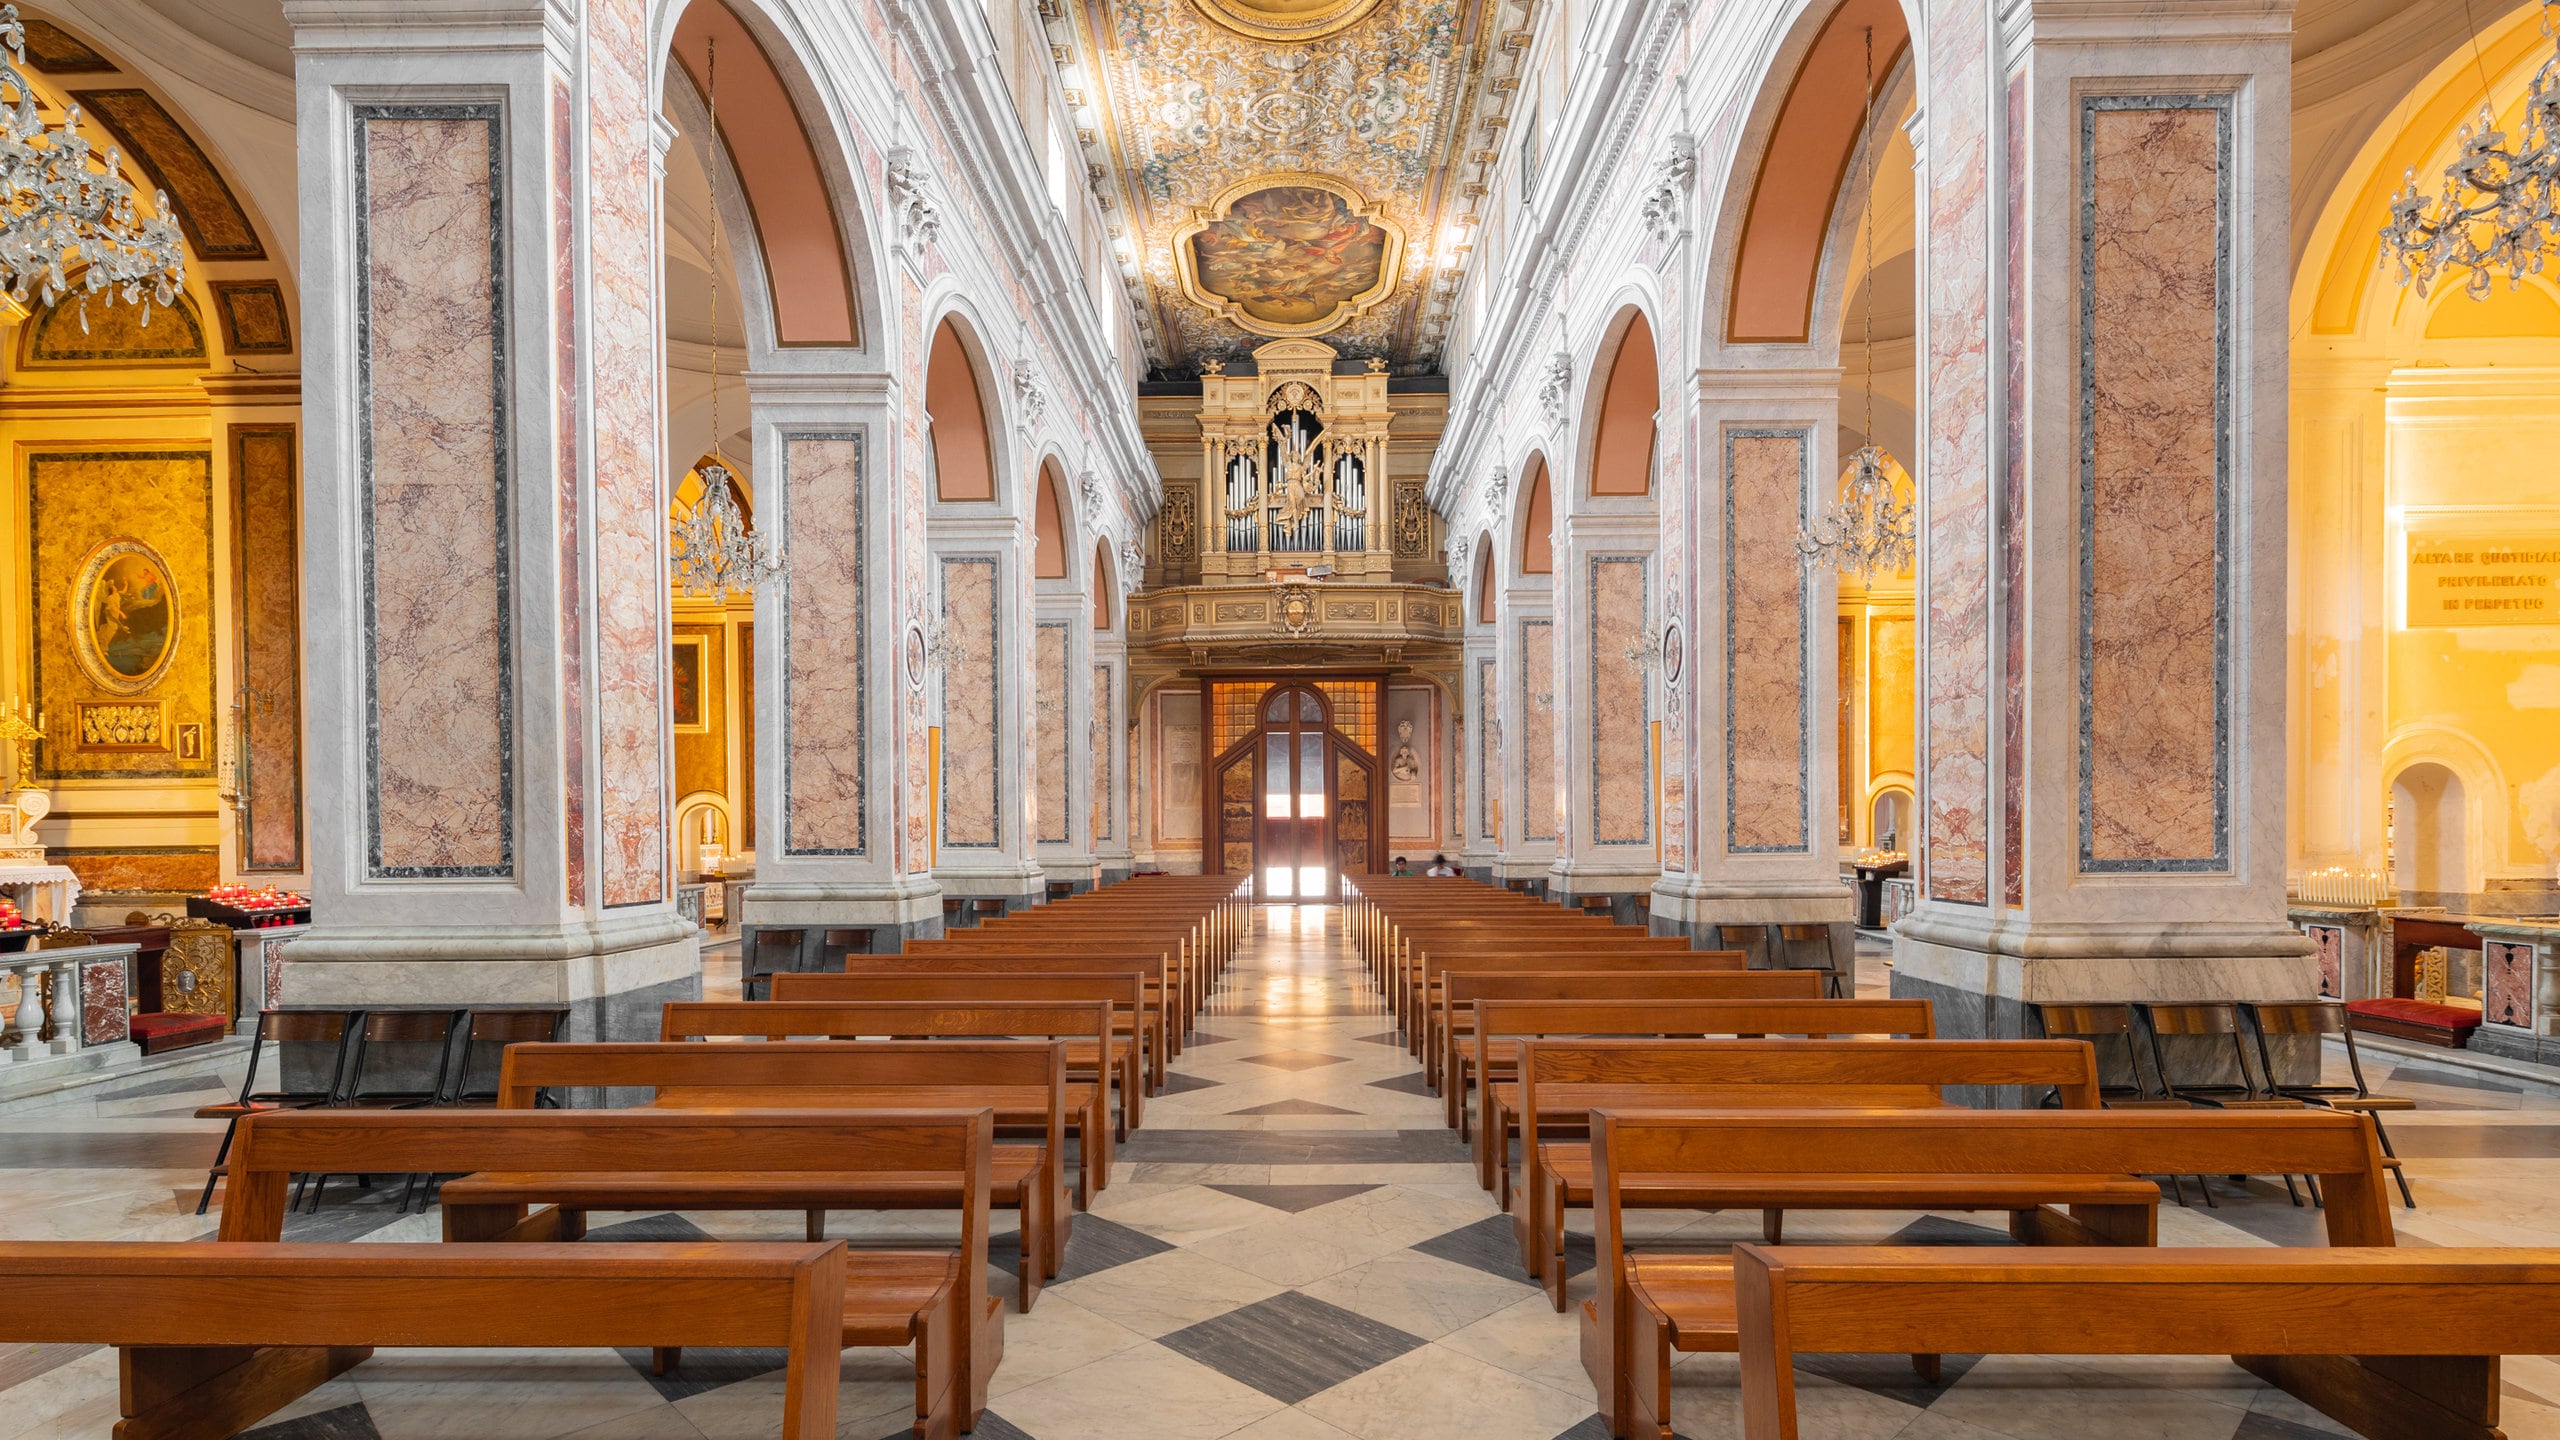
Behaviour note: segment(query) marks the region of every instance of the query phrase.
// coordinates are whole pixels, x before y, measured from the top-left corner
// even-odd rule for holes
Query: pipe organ
[[[1216,364],[1204,376],[1200,423],[1204,453],[1202,502],[1214,519],[1205,527],[1212,549],[1200,559],[1204,582],[1261,582],[1282,571],[1325,571],[1345,580],[1387,580],[1392,573],[1391,528],[1382,503],[1390,411],[1384,365],[1372,359],[1362,373],[1337,375],[1338,352],[1316,341],[1283,339],[1255,350],[1256,374],[1228,375]]]

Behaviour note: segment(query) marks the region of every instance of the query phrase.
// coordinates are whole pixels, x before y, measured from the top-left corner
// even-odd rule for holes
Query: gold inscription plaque
[[[2497,534],[2480,531],[2411,532],[2406,547],[2406,625],[2412,627],[2560,625],[2560,533]]]

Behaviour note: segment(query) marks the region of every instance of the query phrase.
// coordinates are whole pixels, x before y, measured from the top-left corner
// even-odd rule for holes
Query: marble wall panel
[[[2483,1016],[2485,1021],[2531,1029],[2534,1023],[2533,996],[2535,969],[2535,948],[2527,943],[2484,941]]]
[[[2228,290],[2229,97],[2089,96],[2082,110],[2080,648],[2080,865],[2083,872],[2221,870],[2228,866]]]
[[[1925,303],[1926,502],[1922,561],[1926,662],[1923,887],[1931,899],[1979,905],[1988,901],[1990,779],[1987,688],[1989,669],[1989,225],[1987,180],[1990,165],[1988,28],[1984,0],[1946,0],[1927,26],[1924,109],[1930,118],[1923,199]]]
[[[1035,629],[1033,770],[1037,783],[1026,786],[1035,836],[1042,842],[1065,843],[1072,839],[1069,799],[1069,739],[1066,707],[1069,657],[1068,626],[1063,622],[1042,622]]]
[[[250,871],[297,871],[303,868],[302,755],[299,637],[299,502],[296,478],[297,436],[290,426],[233,426],[230,432],[233,476],[233,584],[245,758],[239,777],[240,869]]]
[[[1555,712],[1556,696],[1554,625],[1549,619],[1521,621],[1521,702],[1516,710],[1521,730],[1519,757],[1523,781],[1522,830],[1520,838],[1525,841],[1555,841],[1558,835],[1559,763]]]
[[[1479,734],[1479,758],[1477,790],[1479,796],[1478,831],[1481,838],[1498,846],[1502,837],[1502,783],[1505,734],[1498,662],[1489,656],[1478,661],[1476,711]]]
[[[868,636],[873,600],[867,586],[868,482],[866,440],[860,433],[806,433],[783,437],[781,482],[790,565],[782,616],[784,850],[787,855],[852,856],[868,854]]]
[[[24,634],[34,666],[32,702],[46,710],[49,737],[36,748],[39,779],[106,777],[137,779],[207,778],[215,769],[213,504],[211,455],[199,450],[100,450],[27,454],[27,575],[31,614],[0,604],[13,635]],[[174,627],[166,632],[168,650],[155,680],[131,695],[101,686],[74,654],[75,629],[90,633],[93,664],[117,624],[104,613],[105,579],[93,589],[88,613],[77,613],[79,582],[105,543],[137,539],[159,556],[169,586]],[[158,706],[160,741],[150,748],[97,748],[81,744],[80,706],[90,704]],[[192,726],[198,742],[191,756],[180,745],[180,727]]]
[[[1795,430],[1728,430],[1724,458],[1724,562],[1727,849],[1735,853],[1804,853],[1810,848],[1811,626],[1810,581],[1793,543],[1805,524],[1811,457],[1811,432]]]
[[[508,383],[501,334],[506,224],[497,105],[356,106],[360,327],[359,447],[365,531],[365,692],[368,874],[373,878],[502,878],[515,872],[511,498],[504,425]]]
[[[1096,845],[1116,838],[1113,798],[1115,775],[1113,752],[1116,684],[1112,665],[1098,662],[1092,668],[1088,738],[1090,817],[1090,834]]]
[[[2003,904],[2013,908],[2025,905],[2024,831],[2026,752],[2026,627],[2025,560],[2027,543],[2025,396],[2026,380],[2026,75],[2022,69],[2007,82],[2004,111],[2003,215],[2005,256],[2003,454],[2000,506],[2002,737],[2001,748]]]
[[[1650,845],[1653,839],[1652,744],[1648,717],[1646,672],[1625,658],[1629,645],[1641,645],[1648,618],[1648,556],[1600,555],[1591,558],[1588,578],[1590,639],[1592,840],[1597,845]]]
[[[670,899],[671,831],[667,787],[665,679],[667,502],[659,458],[658,232],[653,142],[658,98],[649,89],[649,0],[588,0],[589,357],[593,386],[597,812],[601,900],[608,908]]]
[[[995,556],[946,556],[940,561],[944,642],[942,700],[941,844],[944,848],[993,849],[999,847],[1003,789],[997,760],[997,739],[1003,698],[999,563]]]
[[[129,998],[125,961],[120,958],[78,966],[81,1043],[87,1046],[111,1044],[129,1039]]]
[[[927,532],[928,450],[924,435],[923,384],[903,386],[896,465],[898,506],[895,551],[900,560],[896,579],[901,613],[908,617],[908,650],[920,643],[923,621],[931,602],[928,583]],[[899,830],[902,868],[910,874],[929,870],[935,853],[934,775],[928,699],[922,669],[901,676],[905,814]],[[900,270],[899,311],[903,335],[924,338],[921,289],[911,272]]]
[[[1158,724],[1156,752],[1159,766],[1151,789],[1154,796],[1154,837],[1159,843],[1175,849],[1197,849],[1201,836],[1204,773],[1202,703],[1197,691],[1164,691],[1157,702]]]
[[[163,849],[132,848],[54,849],[48,858],[75,872],[84,894],[177,894],[203,891],[219,881],[219,853],[211,847],[171,847]]]
[[[583,542],[582,378],[579,370],[577,256],[578,229],[576,132],[571,92],[565,79],[554,76],[550,96],[552,210],[553,374],[558,577],[565,898],[572,909],[586,906],[589,889],[588,709]]]
[[[2304,925],[2303,930],[2314,942],[2319,979],[2318,994],[2323,998],[2343,998],[2345,931],[2337,925]]]

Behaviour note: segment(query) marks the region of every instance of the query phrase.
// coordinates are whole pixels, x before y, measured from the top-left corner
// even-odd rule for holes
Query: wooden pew
[[[1465,1138],[1470,1134],[1462,1087],[1454,1082],[1463,1056],[1466,1064],[1475,1062],[1474,1007],[1478,1000],[1555,1000],[1820,999],[1821,978],[1811,972],[1655,967],[1646,956],[1621,970],[1606,962],[1577,970],[1495,968],[1443,972],[1435,986],[1437,999],[1426,1029],[1425,1074],[1443,1097],[1447,1123]],[[1510,1069],[1512,1043],[1495,1051],[1489,1071],[1498,1075]]]
[[[1105,1001],[1112,1005],[1114,1039],[1110,1053],[1117,1074],[1120,1138],[1140,1126],[1147,1085],[1142,1022],[1146,1011],[1143,977],[1137,974],[1023,974],[971,973],[892,975],[832,973],[776,976],[774,999],[800,1003],[959,1002],[965,1005]],[[1087,1065],[1076,1042],[1069,1042],[1070,1078],[1102,1078],[1098,1068]]]
[[[991,1112],[774,1113],[729,1115],[642,1111],[482,1110],[429,1108],[396,1111],[330,1109],[261,1113],[244,1119],[226,1178],[218,1242],[274,1242],[281,1233],[291,1176],[302,1173],[457,1173],[541,1170],[628,1177],[654,1174],[753,1178],[774,1172],[953,1176],[964,1198],[956,1245],[843,1253],[842,1345],[912,1349],[917,1381],[916,1440],[945,1440],[975,1426],[1002,1344],[1001,1316],[985,1280],[994,1120]],[[447,1242],[537,1244],[577,1239],[577,1228],[562,1211],[515,1205],[445,1208],[444,1235]],[[668,1356],[708,1326],[640,1332]],[[808,1385],[833,1391],[838,1371],[820,1362]],[[733,1246],[676,1247],[717,1261]],[[428,1246],[362,1247],[428,1253]],[[605,1255],[636,1247],[593,1247]]]
[[[1517,1085],[1489,1081],[1485,1054],[1506,1042],[1549,1036],[1648,1038],[1801,1036],[1886,1036],[1915,1039],[1935,1038],[1932,1003],[1922,1000],[1742,1000],[1684,1001],[1479,1001],[1476,1005],[1477,1052],[1471,1065],[1461,1065],[1474,1079],[1482,1115],[1473,1140],[1482,1185],[1495,1192],[1503,1209],[1510,1209],[1508,1150],[1516,1122]]]
[[[1425,931],[1414,937],[1394,966],[1394,994],[1399,1022],[1410,1029],[1431,1006],[1433,981],[1446,969],[1494,969],[1505,956],[1514,963],[1552,969],[1609,968],[1590,963],[1608,957],[1643,965],[1648,959],[1667,968],[1735,970],[1746,968],[1733,952],[1701,951],[1674,937],[1648,937],[1627,929],[1584,922],[1568,930],[1528,926],[1471,931],[1459,939],[1444,931]]]
[[[1481,974],[1562,971],[1670,974],[1748,974],[1744,955],[1737,951],[1703,951],[1680,947],[1631,948],[1577,943],[1540,947],[1490,943],[1481,949],[1429,954],[1417,969],[1414,998],[1418,1023],[1408,1031],[1408,1052],[1426,1060],[1441,1039],[1440,1016],[1447,973]],[[1472,1016],[1456,1021],[1461,1029]]]
[[[2031,1245],[2148,1246],[2156,1243],[2157,1186],[2138,1177],[2162,1174],[2296,1173],[2318,1176],[2325,1191],[2327,1239],[2334,1246],[2390,1246],[2394,1235],[2379,1148],[2368,1117],[2318,1111],[1994,1111],[1623,1113],[1602,1109],[1590,1115],[1597,1292],[1581,1309],[1582,1356],[1612,1435],[1670,1440],[1669,1373],[1672,1351],[1732,1351],[1739,1345],[1731,1265],[1722,1255],[1628,1253],[1622,1222],[1626,1187],[1683,1188],[1704,1208],[2007,1210],[2012,1236]]]
[[[1946,1105],[1942,1087],[1956,1085],[2053,1090],[2065,1110],[2096,1110],[2101,1099],[2095,1051],[2086,1041],[1912,1040],[1539,1040],[1519,1041],[1518,1098],[1523,1203],[1514,1211],[1526,1270],[1545,1286],[1557,1311],[1566,1309],[1565,1211],[1592,1204],[1591,1150],[1586,1138],[1590,1111],[1604,1107],[1615,1113],[1750,1109],[1938,1109]],[[1685,1208],[1690,1200],[1674,1180],[1666,1189],[1633,1180],[1621,1189],[1621,1208]],[[1783,1209],[1763,1213],[1764,1239],[1778,1241]]]
[[[1167,1006],[1171,995],[1163,961],[1087,955],[1063,955],[1028,950],[1020,952],[945,951],[929,955],[849,955],[845,974],[867,976],[967,975],[1065,975],[1132,974],[1142,977],[1146,984],[1140,1034],[1147,1049],[1150,1088],[1162,1086],[1169,1046]],[[822,977],[805,974],[787,988],[775,990],[773,998],[825,999],[841,998],[810,982]]]
[[[1089,969],[1107,969],[1121,961],[1156,961],[1161,1006],[1166,1015],[1167,1057],[1181,1053],[1183,1035],[1197,1011],[1199,982],[1189,947],[1160,931],[1115,931],[1078,927],[1033,931],[1017,928],[989,934],[966,932],[962,937],[910,943],[902,958],[928,959],[981,956],[992,957],[1089,958]],[[864,957],[859,968],[849,960],[848,969],[881,969],[869,962],[882,957]]]
[[[0,1343],[115,1346],[120,1374],[120,1440],[225,1440],[370,1356],[377,1346],[568,1348],[675,1344],[787,1347],[781,1435],[791,1440],[834,1440],[841,1354],[846,1338],[846,1254],[841,1244],[624,1244],[600,1247],[553,1244],[288,1244],[238,1241],[215,1243],[0,1242],[0,1280],[20,1301],[0,1308]]]
[[[2088,1249],[1965,1252],[1912,1247],[1741,1247],[1732,1262],[1740,1328],[1742,1433],[1749,1440],[1795,1440],[1794,1353],[1927,1350],[1955,1353],[2221,1354],[2360,1435],[2379,1440],[2499,1440],[2501,1356],[2548,1353],[2560,1344],[2560,1248],[2480,1248],[2330,1251],[2250,1247],[2131,1252]]]
[[[503,1052],[499,1108],[530,1111],[542,1089],[650,1088],[653,1108],[722,1112],[840,1108],[864,1111],[991,1110],[999,1126],[1036,1128],[1037,1144],[998,1143],[991,1161],[991,1204],[1020,1212],[1019,1304],[1029,1311],[1045,1278],[1062,1268],[1068,1224],[1064,1173],[1064,1045],[1054,1041],[881,1041],[709,1046],[684,1042],[520,1043]],[[551,1204],[575,1217],[591,1210],[800,1209],[808,1214],[811,1241],[822,1238],[825,1210],[958,1209],[967,1201],[951,1174],[905,1177],[832,1174],[752,1177],[653,1174],[642,1178],[544,1170],[451,1180],[441,1192],[444,1209],[497,1204]]]
[[[1067,1082],[1065,1100],[1069,1128],[1077,1137],[1081,1159],[1075,1205],[1082,1210],[1107,1182],[1114,1135],[1106,1119],[1111,1075],[1118,1072],[1126,1085],[1135,1079],[1135,1045],[1113,1040],[1111,1001],[1098,1000],[988,1003],[940,1000],[790,1002],[786,1001],[668,1002],[662,1011],[661,1041],[727,1038],[854,1040],[864,1038],[1057,1039],[1064,1043]],[[1121,1059],[1109,1069],[1098,1069],[1098,1061],[1116,1046]]]

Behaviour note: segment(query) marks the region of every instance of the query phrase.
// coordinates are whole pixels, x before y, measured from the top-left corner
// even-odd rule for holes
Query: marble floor
[[[1508,1225],[1483,1192],[1360,975],[1336,910],[1269,907],[1092,1211],[1076,1218],[1068,1270],[1027,1316],[1007,1313],[1006,1351],[979,1440],[1341,1440],[1590,1440],[1601,1435],[1569,1322],[1519,1277]],[[691,1440],[770,1435],[779,1413],[779,1352],[691,1352],[680,1376],[651,1379],[641,1352],[402,1352],[385,1352],[250,1433],[257,1440]],[[1896,1356],[1803,1359],[1800,1399],[1807,1440],[2284,1440],[2344,1433],[2223,1360],[2203,1358],[1948,1357],[1944,1384],[1923,1387]],[[191,1210],[219,1130],[190,1112],[220,1090],[204,1079],[171,1079],[12,1117],[0,1131],[0,1238],[187,1239],[212,1230]],[[2399,1212],[2404,1245],[2560,1244],[2560,1091],[2427,1064],[2368,1058],[2372,1080],[2422,1107],[2391,1122],[2422,1208]],[[113,1354],[87,1347],[0,1348],[0,1440],[107,1436],[116,1410]],[[2217,1188],[2218,1210],[2164,1208],[2165,1244],[2304,1243],[2317,1223],[2273,1187]],[[875,1440],[903,1433],[908,1372],[894,1356],[854,1351],[845,1357],[842,1436]],[[393,1214],[394,1193],[339,1189],[317,1215],[295,1217],[287,1238],[419,1241],[435,1237],[435,1217]],[[1792,1239],[1999,1240],[1976,1216],[1794,1216]],[[1736,1434],[1732,1358],[1698,1355],[1680,1365],[1676,1415],[1692,1440]],[[2515,1440],[2560,1440],[2560,1362],[2523,1357],[2507,1367],[2505,1427]],[[599,1216],[604,1237],[799,1236],[798,1216]],[[1754,1236],[1758,1217],[1672,1213],[1648,1217],[1650,1235],[1693,1245]],[[832,1233],[860,1239],[933,1231],[932,1216],[835,1216]],[[1883,988],[1881,951],[1862,959],[1862,991]],[[1009,1257],[998,1258],[995,1284],[1009,1294]]]

